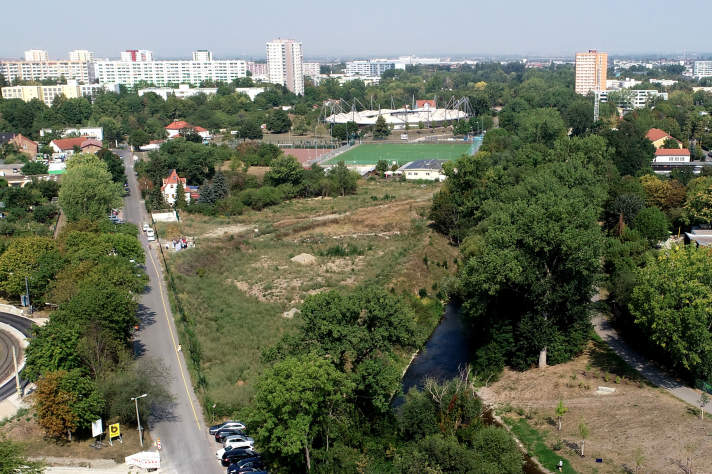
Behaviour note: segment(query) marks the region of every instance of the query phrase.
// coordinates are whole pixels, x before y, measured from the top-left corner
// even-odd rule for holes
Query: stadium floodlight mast
[[[143,447],[142,434],[142,427],[140,421],[139,412],[137,403],[138,399],[142,398],[147,397],[147,393],[145,393],[141,395],[136,397],[132,397],[131,400],[135,402],[135,406],[139,435],[140,445],[142,449]]]

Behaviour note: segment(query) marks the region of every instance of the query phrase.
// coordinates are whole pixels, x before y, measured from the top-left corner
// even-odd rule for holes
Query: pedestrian
[[[181,352],[182,348],[181,344],[178,344],[177,348],[177,352]]]
[[[560,458],[560,460],[558,464],[558,471],[561,472],[563,471],[563,462]]]

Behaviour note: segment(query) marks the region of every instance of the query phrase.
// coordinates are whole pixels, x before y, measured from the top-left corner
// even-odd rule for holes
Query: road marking
[[[175,337],[173,333],[168,315],[168,311],[162,287],[162,282],[160,281],[161,275],[152,254],[150,243],[148,245],[148,253],[157,275],[158,279],[158,286],[164,311],[164,313],[173,345],[181,376],[190,405],[193,412],[198,430],[202,432],[202,431],[192,399],[184,373],[179,353],[177,350],[177,346]]]

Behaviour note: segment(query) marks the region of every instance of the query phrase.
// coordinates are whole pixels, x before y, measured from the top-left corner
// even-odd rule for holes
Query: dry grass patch
[[[495,404],[500,412],[508,412],[508,416],[516,418],[527,417],[530,424],[546,436],[547,445],[551,447],[560,439],[563,455],[570,460],[574,469],[579,472],[617,473],[634,471],[639,450],[644,457],[643,472],[681,472],[688,456],[692,458],[695,472],[712,472],[712,438],[708,434],[712,427],[712,419],[700,420],[698,411],[665,392],[631,376],[630,370],[619,366],[607,348],[599,343],[593,342],[585,354],[568,363],[541,369],[531,369],[525,372],[506,370],[497,382],[481,390],[482,397],[489,403]],[[582,458],[577,454],[581,440],[577,430],[583,419],[591,432],[585,443],[586,458]],[[562,432],[557,431],[554,410],[560,398],[568,409],[563,419]],[[595,395],[598,385],[615,388],[615,393],[608,395]],[[595,463],[596,458],[602,458],[604,463]]]

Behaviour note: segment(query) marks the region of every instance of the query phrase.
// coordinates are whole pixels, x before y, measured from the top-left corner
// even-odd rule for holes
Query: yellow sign
[[[119,437],[120,435],[120,427],[119,423],[114,423],[116,424],[109,425],[109,434],[110,438]]]

